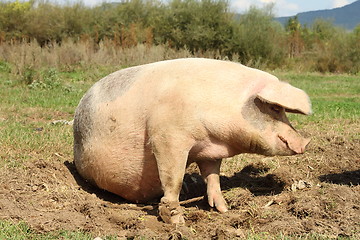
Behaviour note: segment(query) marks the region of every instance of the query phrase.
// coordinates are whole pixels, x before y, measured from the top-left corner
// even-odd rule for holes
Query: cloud
[[[232,0],[231,3],[232,8],[237,12],[243,12],[248,10],[250,6],[262,7],[266,5],[266,4],[273,3],[275,4],[275,11],[276,15],[283,16],[288,16],[296,14],[299,10],[300,9],[298,5],[294,3],[292,3],[287,0]]]
[[[275,3],[278,1],[274,0],[261,0],[259,1],[266,4],[271,3]]]
[[[245,11],[252,5],[254,5],[254,1],[248,0],[233,0],[232,2],[231,0],[231,6],[237,11],[241,11],[239,12]]]
[[[348,0],[333,0],[332,3],[332,7],[335,8],[341,7],[350,3],[349,2]]]
[[[87,6],[91,6],[91,7],[95,6],[100,5],[105,2],[110,2],[112,1],[100,0],[85,0],[87,1],[83,1]],[[116,2],[118,1],[113,1]]]

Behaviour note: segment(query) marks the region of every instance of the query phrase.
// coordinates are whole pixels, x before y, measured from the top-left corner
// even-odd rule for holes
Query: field
[[[26,77],[31,78],[31,72],[20,80],[10,73],[6,64],[0,62],[0,239],[92,239],[99,237],[107,239],[238,239],[360,239],[360,77],[351,75],[331,75],[311,73],[273,72],[276,76],[308,92],[312,100],[314,114],[310,116],[289,116],[293,124],[303,135],[313,138],[307,152],[302,155],[287,157],[267,157],[246,154],[224,160],[221,171],[222,190],[230,209],[227,213],[221,214],[209,208],[202,198],[205,188],[196,166],[190,166],[185,177],[188,190],[182,192],[186,226],[177,227],[165,224],[158,218],[156,201],[145,205],[132,204],[112,194],[97,189],[82,180],[75,170],[72,158],[72,126],[67,124],[73,117],[74,110],[83,94],[96,81],[116,69],[108,67],[90,69],[86,71],[60,72],[54,69],[47,69],[41,72],[41,81],[31,81],[31,85],[26,85]]]

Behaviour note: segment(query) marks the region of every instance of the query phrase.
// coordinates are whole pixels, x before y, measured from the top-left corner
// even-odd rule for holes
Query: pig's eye
[[[272,111],[276,113],[280,113],[281,111],[281,107],[276,105],[272,105],[271,108]]]

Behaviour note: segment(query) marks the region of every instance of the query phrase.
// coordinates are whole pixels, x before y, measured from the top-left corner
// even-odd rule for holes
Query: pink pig
[[[303,91],[279,80],[268,73],[228,61],[189,58],[158,62],[129,68],[115,72],[95,83],[81,100],[76,110],[74,121],[74,159],[77,170],[83,177],[99,187],[119,195],[128,200],[135,202],[144,202],[163,195],[159,207],[159,214],[166,223],[182,223],[184,220],[179,202],[179,196],[186,168],[191,162],[196,162],[207,185],[208,204],[221,212],[227,212],[227,206],[221,192],[219,177],[221,159],[244,153],[256,153],[270,156],[299,154],[303,153],[309,141],[298,134],[286,117],[285,112],[301,113],[306,115],[311,114],[311,105],[308,95]]]

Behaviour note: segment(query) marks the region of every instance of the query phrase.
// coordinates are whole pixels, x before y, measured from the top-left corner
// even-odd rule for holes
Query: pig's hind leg
[[[226,202],[223,197],[221,192],[220,181],[220,177],[219,177],[221,161],[220,159],[216,160],[206,160],[198,161],[197,163],[200,169],[201,174],[204,179],[204,180],[207,185],[207,192],[208,202],[211,207],[216,207],[217,210],[222,213],[226,212],[228,210]]]

